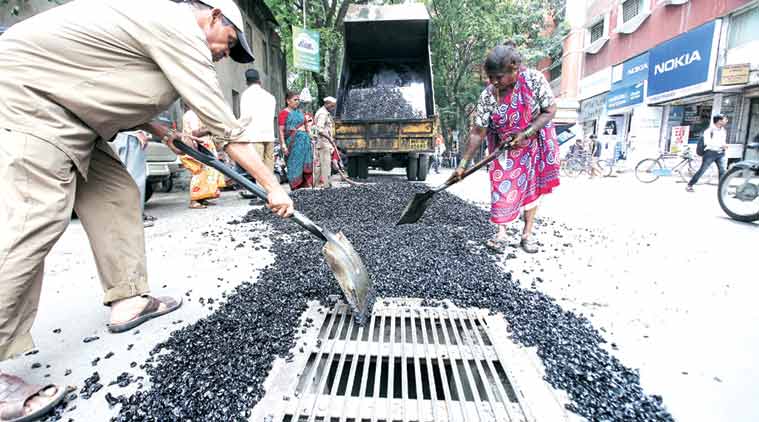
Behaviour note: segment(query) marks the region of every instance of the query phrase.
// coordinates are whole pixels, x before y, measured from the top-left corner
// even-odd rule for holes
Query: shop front
[[[607,99],[607,105],[608,121],[605,128],[607,133],[614,136],[615,158],[629,158],[628,153],[634,151],[634,157],[655,155],[658,150],[659,142],[659,130],[661,123],[661,107],[648,107],[645,102],[650,54],[647,52],[614,67],[612,71],[612,87]]]
[[[721,27],[721,20],[715,20],[676,37],[653,48],[650,52],[647,82],[647,105],[652,106],[664,106],[663,120],[659,136],[662,149],[672,152],[679,152],[697,142],[699,138],[709,126],[711,116],[718,113],[735,114],[737,100],[736,96],[724,96],[713,92],[716,70],[716,63]]]

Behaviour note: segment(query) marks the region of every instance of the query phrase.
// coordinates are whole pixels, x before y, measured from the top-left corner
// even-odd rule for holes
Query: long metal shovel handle
[[[198,138],[185,134],[181,135],[195,141],[197,145],[197,150],[181,141],[174,142],[174,146],[180,150],[185,154],[206,165],[210,166],[243,186],[255,195],[266,202],[268,202],[268,196],[265,190],[260,187],[214,157],[213,153],[203,146]],[[289,218],[323,241],[328,240],[324,233],[323,229],[307,217],[295,210],[293,215]]]
[[[491,153],[482,160],[476,163],[471,167],[465,170],[461,177],[457,179],[451,177],[443,184],[433,189],[434,192],[438,192],[444,190],[453,185],[459,182],[488,164],[493,161],[502,153],[506,150],[513,138],[509,138],[503,142]]]

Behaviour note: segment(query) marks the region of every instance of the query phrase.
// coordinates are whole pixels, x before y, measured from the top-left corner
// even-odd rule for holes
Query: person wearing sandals
[[[181,155],[180,159],[184,167],[190,171],[192,175],[190,182],[189,196],[190,194],[189,208],[194,209],[203,209],[217,204],[211,200],[220,198],[221,192],[221,188],[225,187],[225,181],[223,175],[216,170],[199,162],[188,155]],[[218,154],[208,129],[202,125],[196,113],[192,110],[188,110],[183,114],[182,127],[185,132],[199,134],[200,143],[218,158]]]
[[[490,83],[482,92],[474,113],[474,123],[470,131],[469,142],[458,167],[452,177],[459,179],[486,137],[491,152],[504,142],[509,142],[509,148],[488,167],[491,185],[491,222],[497,225],[497,234],[485,244],[490,248],[501,253],[508,243],[507,225],[522,215],[525,222],[519,246],[527,253],[537,253],[538,246],[532,235],[533,226],[541,197],[552,192],[559,184],[560,161],[558,144],[552,120],[556,112],[555,100],[548,82],[541,72],[522,66],[522,58],[514,42],[507,41],[488,52],[484,65]]]
[[[228,155],[252,174],[268,193],[268,207],[283,218],[293,213],[293,202],[255,152],[249,137],[225,99],[213,63],[228,57],[245,64],[254,60],[244,34],[244,21],[235,0],[209,0],[181,2],[146,0],[70,1],[12,26],[0,39],[0,189],[5,200],[0,203],[0,322],[0,362],[34,349],[31,330],[38,311],[48,314],[56,309],[40,308],[45,258],[65,231],[74,209],[89,239],[103,291],[103,303],[110,308],[109,332],[122,332],[180,308],[181,298],[151,296],[148,282],[139,188],[107,141],[122,131],[145,130],[166,143],[176,154],[182,135],[152,119],[180,97],[188,103]],[[0,372],[0,422],[38,421],[62,400],[67,390],[53,383],[33,385],[16,376]],[[58,315],[65,323],[76,324],[64,315]]]

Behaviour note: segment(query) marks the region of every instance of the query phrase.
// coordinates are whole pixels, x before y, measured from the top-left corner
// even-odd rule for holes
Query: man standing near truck
[[[334,149],[333,145],[334,141],[334,121],[332,114],[336,107],[336,98],[329,96],[324,99],[324,104],[317,112],[315,116],[315,121],[317,136],[315,151],[317,164],[315,168],[314,178],[318,187],[329,188],[331,185],[330,181],[331,171],[332,154]]]
[[[111,308],[109,331],[122,332],[180,307],[180,299],[149,296],[139,189],[106,141],[125,129],[145,129],[178,151],[173,142],[182,142],[181,137],[168,128],[149,121],[181,96],[190,105],[233,160],[244,166],[268,192],[269,207],[282,217],[293,213],[293,203],[255,152],[245,132],[223,96],[213,63],[227,56],[243,64],[254,60],[245,36],[242,16],[234,0],[193,0],[181,3],[150,0],[102,0],[98,1],[74,1],[35,16],[12,27],[0,39],[0,187],[5,199],[0,205],[0,329],[0,360],[9,359],[34,348],[30,332],[39,307],[45,257],[68,226],[72,210],[76,210],[90,241],[104,292],[104,303]],[[0,420],[37,420],[64,397],[65,389],[54,385],[31,385],[10,374],[0,374]]]

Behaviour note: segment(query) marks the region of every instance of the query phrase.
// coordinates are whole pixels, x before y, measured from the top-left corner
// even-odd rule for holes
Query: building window
[[[759,28],[759,7],[754,7],[754,8],[734,16],[730,21],[728,48],[732,48],[739,47],[753,41],[759,40],[759,31],[756,30]]]
[[[553,65],[549,69],[549,75],[550,81],[553,81],[561,78],[562,72],[562,65],[561,61],[559,61]]]
[[[597,54],[609,39],[609,12],[605,14],[597,17],[589,22],[586,26],[586,40],[588,40],[588,44],[586,46],[585,51],[590,54]]]
[[[235,117],[239,119],[240,115],[240,94],[237,90],[232,90],[232,100],[233,112],[235,116]]]
[[[590,40],[591,44],[601,39],[604,35],[604,20],[601,20],[590,28]]]
[[[628,0],[624,2],[622,7],[623,11],[623,24],[628,22],[639,14],[642,8],[642,0]]]

